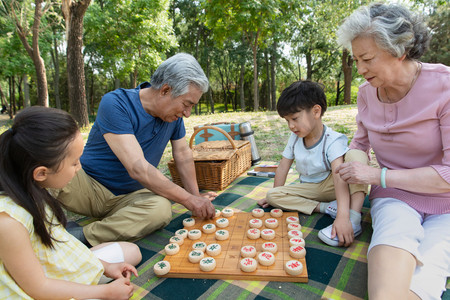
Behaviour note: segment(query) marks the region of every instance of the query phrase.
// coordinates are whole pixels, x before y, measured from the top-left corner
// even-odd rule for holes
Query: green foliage
[[[446,1],[438,1],[429,18],[428,23],[431,30],[432,36],[430,44],[430,48],[428,52],[423,56],[423,61],[434,63],[441,63],[450,66],[450,44],[449,40],[450,34],[450,2]]]
[[[308,0],[96,0],[91,2],[84,19],[84,49],[87,99],[91,115],[95,115],[101,97],[107,92],[115,88],[115,79],[119,79],[122,87],[131,87],[135,80],[139,83],[150,79],[152,73],[162,60],[178,52],[187,52],[194,55],[208,75],[212,89],[212,98],[218,111],[240,110],[240,84],[241,66],[243,66],[244,110],[253,111],[254,83],[253,69],[255,62],[260,110],[267,110],[269,98],[268,87],[271,81],[271,60],[276,61],[276,91],[277,95],[294,80],[309,78],[324,83],[330,108],[336,104],[337,82],[343,85],[343,77],[341,73],[341,50],[337,46],[335,39],[336,30],[340,23],[358,7],[370,2],[366,0],[340,0],[330,1]],[[29,74],[31,102],[35,104],[36,90],[34,67],[18,37],[9,12],[9,3],[14,2],[28,28],[33,20],[33,0],[0,0],[0,83],[4,92],[8,94],[8,76],[15,76],[16,80],[24,74]],[[59,93],[63,109],[69,110],[67,98],[67,79],[64,23],[58,2],[45,2],[54,4],[42,19],[39,45],[47,71],[50,105],[55,106],[55,63],[51,55],[55,55],[55,45],[58,50],[60,72]],[[406,2],[415,10],[425,15],[433,33],[429,52],[423,57],[423,61],[450,64],[449,2],[444,0],[417,0]],[[362,79],[354,70],[351,104],[356,102],[356,94]],[[197,108],[198,112],[212,111],[206,93]],[[343,98],[341,93],[338,104],[342,104]],[[20,94],[16,87],[16,98]],[[257,58],[253,62],[254,52]]]
[[[108,0],[100,2],[94,1],[88,9],[85,17],[84,24],[86,30],[85,37],[85,56],[87,56],[92,67],[107,72],[111,77],[126,80],[130,73],[137,72],[139,81],[149,80],[153,71],[165,57],[165,51],[177,45],[175,39],[172,28],[172,23],[168,16],[169,0],[154,1],[150,0]]]

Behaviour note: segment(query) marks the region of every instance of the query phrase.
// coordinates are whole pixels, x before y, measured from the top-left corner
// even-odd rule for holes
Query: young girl
[[[101,244],[90,250],[65,230],[66,218],[58,202],[48,193],[47,188],[63,188],[74,176],[80,168],[79,159],[83,151],[84,143],[76,123],[68,113],[55,109],[35,106],[24,110],[16,116],[12,128],[4,132],[0,137],[0,183],[4,192],[0,196],[0,296],[9,299],[15,298],[28,299],[83,299],[87,298],[106,299],[128,299],[132,296],[133,288],[130,282],[131,273],[137,276],[137,271],[133,266],[140,262],[142,256],[137,246],[130,243],[115,243]],[[96,285],[102,274],[115,280],[108,284]]]

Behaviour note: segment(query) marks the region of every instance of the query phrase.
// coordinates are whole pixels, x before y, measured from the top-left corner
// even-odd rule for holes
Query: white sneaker
[[[336,218],[337,214],[337,200],[333,200],[335,201],[330,202],[326,208],[325,211],[325,213],[329,215],[334,219]]]
[[[338,246],[339,244],[339,240],[337,236],[335,236],[332,240],[331,235],[333,223],[325,228],[319,231],[318,235],[319,239],[323,241],[325,243],[331,246]],[[354,232],[354,237],[356,237],[361,234],[362,231],[361,224],[356,225],[352,223],[352,225]]]

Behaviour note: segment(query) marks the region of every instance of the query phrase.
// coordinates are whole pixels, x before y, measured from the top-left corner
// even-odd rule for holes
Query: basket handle
[[[195,136],[201,131],[205,129],[212,129],[220,132],[221,133],[228,139],[232,146],[235,151],[237,148],[237,147],[234,141],[228,133],[222,129],[218,127],[212,126],[204,126],[196,129],[195,130],[190,139],[189,146],[192,150]]]

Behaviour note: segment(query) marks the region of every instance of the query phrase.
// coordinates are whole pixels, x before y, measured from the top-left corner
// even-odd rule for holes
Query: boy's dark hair
[[[284,117],[290,114],[293,114],[303,110],[309,110],[315,105],[321,106],[321,115],[322,117],[327,108],[327,102],[325,94],[323,85],[309,80],[300,80],[293,83],[288,87],[284,89],[279,98],[277,104],[277,110],[280,116]]]
[[[58,109],[36,106],[25,109],[16,115],[12,128],[5,131],[0,137],[0,185],[12,200],[29,212],[33,218],[34,231],[40,238],[43,244],[52,248],[54,239],[51,234],[51,228],[59,223],[65,226],[67,221],[64,213],[58,201],[52,196],[34,180],[33,173],[36,167],[43,166],[56,171],[67,154],[67,147],[75,138],[78,131],[78,125],[67,112]],[[53,211],[58,223],[48,217],[46,207]],[[47,230],[47,223],[50,228]]]

